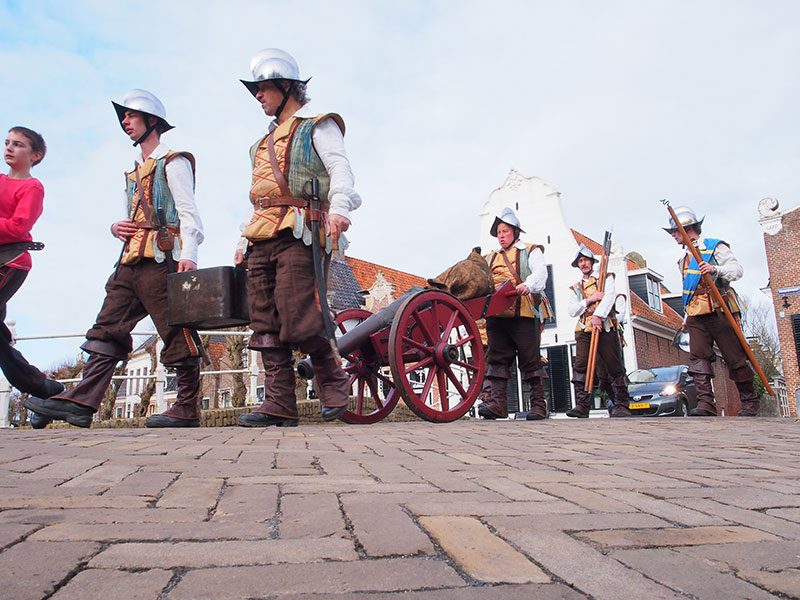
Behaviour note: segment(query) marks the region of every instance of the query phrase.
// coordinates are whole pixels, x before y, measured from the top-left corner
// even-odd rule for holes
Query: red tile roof
[[[346,260],[351,268],[358,283],[362,290],[366,290],[370,288],[374,285],[378,272],[383,272],[385,279],[394,285],[394,296],[398,297],[414,286],[427,286],[427,281],[422,277],[405,272],[355,258],[350,256],[346,256]]]
[[[571,228],[571,230],[575,239],[578,244],[585,244],[594,254],[599,255],[602,253],[602,245],[598,242]],[[638,265],[630,259],[626,259],[629,270],[637,270],[641,268]]]

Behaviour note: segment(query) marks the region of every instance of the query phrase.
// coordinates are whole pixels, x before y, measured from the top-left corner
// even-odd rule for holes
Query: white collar
[[[304,105],[297,110],[291,117],[307,118],[311,118],[317,115],[317,112],[311,109],[311,103],[309,102]],[[277,119],[273,119],[269,126],[269,131],[272,131],[278,127]]]
[[[155,160],[162,158],[169,152],[169,148],[164,143],[160,143],[149,156],[148,158],[152,158]],[[141,151],[135,159],[138,164],[143,164],[144,160]]]

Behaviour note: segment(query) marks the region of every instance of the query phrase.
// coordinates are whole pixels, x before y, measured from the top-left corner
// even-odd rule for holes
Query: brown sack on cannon
[[[468,257],[452,266],[436,277],[427,280],[429,287],[448,292],[460,300],[466,300],[494,293],[494,287],[489,266],[480,253],[480,247],[472,248],[472,250]]]

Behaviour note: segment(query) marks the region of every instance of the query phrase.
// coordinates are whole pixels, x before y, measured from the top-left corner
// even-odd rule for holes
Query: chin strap
[[[152,117],[156,119],[154,124],[149,124],[149,118],[153,115],[147,115],[148,119],[147,118],[148,125],[146,130],[133,144],[134,148],[135,147],[140,144],[147,139],[152,132],[156,129],[159,123],[160,119],[157,117]]]
[[[275,115],[276,119],[280,118],[280,116],[286,105],[289,99],[294,88],[295,82],[291,80],[288,87],[284,90],[282,86],[278,86],[284,96],[281,103],[277,109]]]

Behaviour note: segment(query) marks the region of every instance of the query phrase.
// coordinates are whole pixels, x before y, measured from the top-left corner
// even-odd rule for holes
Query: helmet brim
[[[504,221],[498,217],[496,217],[490,229],[490,235],[493,237],[497,237],[497,231],[499,224],[503,223],[510,226],[514,229],[519,233],[526,233],[522,228]]]
[[[153,116],[161,122],[160,134],[175,128],[163,118],[133,107],[127,107],[112,100],[112,104],[116,112],[118,119],[123,130],[125,129],[122,122],[125,116],[125,112],[129,111],[135,111],[147,116]]]
[[[582,254],[581,254],[575,258],[571,264],[572,267],[577,268],[578,266],[578,261],[582,258],[586,258],[592,260],[593,265],[594,264],[600,261],[595,257],[589,257]]]
[[[303,84],[307,84],[311,78],[305,80],[286,78],[285,77],[281,78],[265,79],[257,81],[252,81],[244,80],[240,79],[240,81],[248,90],[255,98],[258,91],[258,85],[266,81],[291,81]]]
[[[696,222],[683,225],[684,229],[687,227],[694,226],[699,227],[697,228],[702,229],[702,225],[705,217]],[[661,228],[668,233],[671,234],[679,230],[677,227],[669,228]]]

